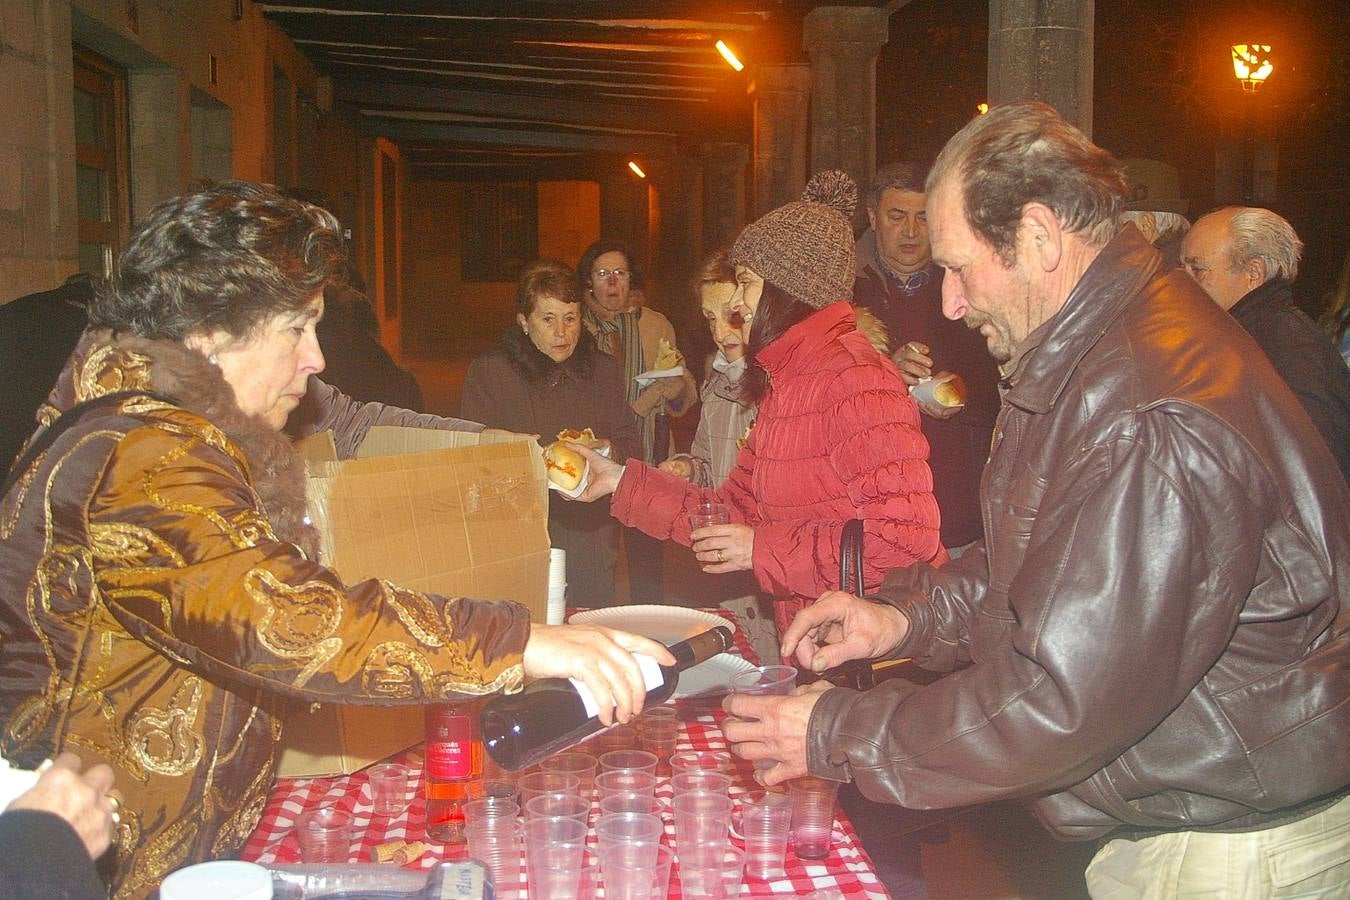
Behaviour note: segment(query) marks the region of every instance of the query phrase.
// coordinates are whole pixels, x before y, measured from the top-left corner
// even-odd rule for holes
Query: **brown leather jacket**
[[[137,398],[97,408],[60,437],[0,502],[0,752],[27,767],[66,749],[112,767],[124,798],[113,884],[117,898],[147,896],[166,873],[187,863],[229,854],[255,827],[272,784],[282,700],[391,704],[520,688],[529,614],[520,605],[430,596],[374,580],[347,585],[302,549],[314,542],[304,519],[304,477],[286,438],[240,412],[225,381],[201,356],[173,343],[87,334],[38,417],[45,422],[84,399],[124,390],[154,390],[182,402]]]
[[[1350,784],[1350,636],[1348,503],[1344,478],[1308,418],[1248,335],[1184,274],[1159,272],[1159,256],[1130,225],[1107,246],[1081,279],[1006,398],[981,489],[987,540],[940,570],[921,564],[891,573],[879,594],[907,614],[912,628],[896,653],[952,675],[922,687],[896,679],[865,694],[833,688],[815,706],[808,733],[809,768],[818,775],[855,780],[866,795],[916,808],[935,808],[1013,797],[1030,798],[1034,812],[1060,837],[1088,839],[1119,829],[1254,828]]]

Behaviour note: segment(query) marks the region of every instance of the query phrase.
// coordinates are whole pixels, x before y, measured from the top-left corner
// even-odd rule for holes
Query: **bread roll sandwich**
[[[684,359],[681,353],[677,350],[664,338],[660,338],[658,344],[658,353],[652,367],[653,371],[662,371],[679,367],[683,365]]]
[[[543,454],[548,480],[567,492],[575,491],[581,483],[586,472],[588,462],[582,455],[570,447],[564,441],[560,440],[552,443],[544,448]]]
[[[964,382],[959,375],[952,375],[949,380],[945,380],[934,387],[934,398],[938,404],[947,407],[956,407],[965,405],[967,398],[967,390]]]

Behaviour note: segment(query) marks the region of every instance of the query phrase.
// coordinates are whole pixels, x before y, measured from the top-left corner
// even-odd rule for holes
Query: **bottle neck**
[[[670,646],[669,650],[676,659],[675,670],[684,670],[700,663],[719,653],[727,651],[732,645],[732,630],[725,626],[718,626]]]

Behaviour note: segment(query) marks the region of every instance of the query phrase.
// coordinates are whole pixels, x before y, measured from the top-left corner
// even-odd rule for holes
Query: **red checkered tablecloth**
[[[243,850],[242,859],[262,863],[299,863],[299,845],[293,828],[299,815],[307,810],[331,805],[353,815],[355,830],[348,862],[370,862],[375,845],[394,840],[424,841],[425,802],[421,786],[422,758],[416,747],[392,758],[410,767],[409,806],[398,818],[373,817],[371,792],[365,770],[338,778],[280,779],[275,786],[260,823]],[[824,860],[798,861],[789,847],[783,878],[765,881],[746,878],[741,890],[741,896],[803,896],[818,891],[834,891],[850,898],[889,898],[851,824],[837,811],[831,852]],[[678,749],[727,749],[719,723],[724,714],[705,702],[680,704],[682,723]],[[661,778],[656,794],[665,802],[666,842],[675,847],[676,857],[669,897],[681,898],[678,874],[678,846],[673,843],[673,821],[669,805],[672,793],[669,778]],[[430,851],[408,867],[426,869],[441,859],[464,858],[465,847],[428,841]],[[733,799],[755,789],[750,766],[737,758],[736,780],[731,789]],[[519,889],[524,894],[525,870],[522,858]],[[593,807],[592,824],[599,809]]]

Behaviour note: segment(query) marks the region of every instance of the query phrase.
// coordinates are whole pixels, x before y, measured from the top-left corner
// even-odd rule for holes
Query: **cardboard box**
[[[529,608],[532,621],[545,622],[549,557],[547,478],[537,442],[500,435],[379,426],[372,428],[354,460],[338,461],[331,434],[318,435],[300,443],[308,470],[309,515],[322,536],[322,559],[349,584],[375,576],[411,589],[450,596],[513,600]],[[313,709],[292,708],[284,730],[278,775],[292,777],[351,772],[423,740],[422,706],[386,707],[316,704]]]

